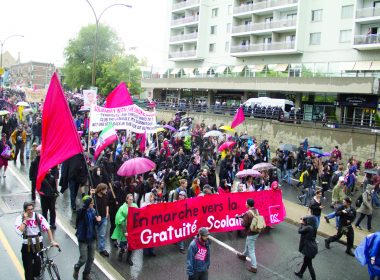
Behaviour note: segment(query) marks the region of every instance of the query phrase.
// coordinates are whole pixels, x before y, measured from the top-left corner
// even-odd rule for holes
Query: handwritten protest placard
[[[117,131],[121,129],[125,130],[127,129],[137,133],[154,133],[156,128],[156,112],[149,112],[142,109],[138,106],[134,104],[129,106],[113,108],[107,108],[94,105],[91,107],[90,118],[90,131],[97,132],[103,130],[111,122]]]
[[[285,209],[282,200],[282,194],[281,190],[269,191],[220,194],[207,195],[203,197],[199,197],[173,202],[149,205],[143,208],[136,208],[130,207],[128,213],[127,231],[128,233],[128,243],[131,249],[137,249],[169,245],[194,236],[200,227],[206,227],[212,232],[223,232],[243,229],[239,219],[234,218],[236,214],[240,215],[247,211],[246,202],[247,198],[253,198],[255,202],[255,206],[259,211],[260,215],[264,216],[267,225],[271,225],[279,223],[283,221],[285,216]]]

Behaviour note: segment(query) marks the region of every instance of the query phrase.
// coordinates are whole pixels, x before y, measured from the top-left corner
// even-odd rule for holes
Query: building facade
[[[11,87],[19,86],[20,87],[26,87],[36,89],[43,89],[48,87],[51,78],[56,69],[55,65],[50,63],[46,63],[30,61],[26,63],[20,63],[10,66],[9,71],[9,76],[8,80]]]
[[[169,31],[168,55],[169,67],[155,72],[142,80],[142,86],[151,90],[157,99],[177,102],[181,99],[190,99],[192,103],[205,98],[211,106],[217,101],[241,102],[251,97],[263,96],[292,99],[296,105],[304,110],[306,119],[318,119],[325,113],[341,122],[363,123],[363,119],[369,119],[373,124],[379,107],[380,47],[380,1],[376,0],[193,0],[173,0],[169,14]]]

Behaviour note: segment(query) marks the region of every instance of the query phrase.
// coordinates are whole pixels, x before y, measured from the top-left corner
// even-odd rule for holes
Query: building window
[[[213,10],[212,8],[212,17],[217,17],[218,15],[218,8],[214,8]]]
[[[352,31],[351,29],[347,30],[340,30],[340,34],[339,41],[341,43],[349,43],[351,41],[351,37]]]
[[[231,42],[227,41],[225,43],[225,52],[229,52],[230,48],[230,43]]]
[[[228,15],[231,15],[232,13],[232,5],[228,5]]]
[[[309,44],[312,45],[320,45],[321,37],[321,33],[319,32],[317,33],[310,33],[310,37]]]
[[[210,34],[213,35],[215,35],[217,32],[217,26],[215,25],[213,26],[211,26],[210,30]]]
[[[313,22],[317,22],[322,21],[322,14],[323,10],[321,9],[317,10],[312,10],[312,16],[311,21]]]
[[[345,5],[347,6],[342,6],[341,11],[341,17],[342,19],[349,18],[353,18],[354,5]]]
[[[231,33],[231,23],[227,23],[226,28],[226,33]]]
[[[211,43],[210,45],[209,43],[209,52],[211,53],[215,52],[215,46],[216,44],[215,43]]]

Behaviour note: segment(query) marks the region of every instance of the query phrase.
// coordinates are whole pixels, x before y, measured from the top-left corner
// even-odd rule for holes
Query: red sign
[[[281,190],[270,190],[268,191],[207,195],[203,197],[192,198],[174,202],[154,204],[141,208],[129,207],[127,228],[129,248],[133,250],[144,248],[163,246],[179,242],[179,241],[190,238],[196,235],[200,227],[206,227],[212,232],[223,232],[243,229],[239,219],[235,219],[236,214],[241,215],[247,211],[246,204],[246,200],[251,197],[255,202],[255,206],[259,211],[260,215],[264,216],[267,225],[277,224],[283,221],[285,214],[285,209],[282,200],[282,194]]]

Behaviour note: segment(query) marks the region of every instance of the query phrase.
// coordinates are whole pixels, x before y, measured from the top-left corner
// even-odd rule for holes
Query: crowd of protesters
[[[369,159],[364,165],[352,157],[344,163],[341,152],[337,146],[328,154],[313,153],[311,148],[321,150],[322,147],[311,147],[306,139],[302,139],[298,146],[283,144],[276,149],[272,148],[268,140],[259,141],[252,135],[222,130],[221,136],[205,137],[206,132],[219,130],[217,124],[194,123],[191,118],[183,117],[181,112],[176,113],[172,120],[162,121],[157,125],[161,127],[168,125],[177,130],[165,129],[153,135],[141,146],[141,139],[133,133],[118,130],[118,140],[112,145],[106,148],[97,161],[93,160],[98,133],[89,133],[89,123],[88,110],[81,109],[81,98],[72,94],[67,94],[68,101],[84,150],[88,151],[85,157],[78,155],[69,159],[50,171],[43,183],[44,193],[41,197],[44,218],[50,210],[50,227],[55,230],[55,200],[59,194],[69,190],[72,211],[77,211],[77,196],[79,191],[83,197],[89,193],[88,186],[94,187],[94,206],[100,216],[97,220],[97,248],[103,256],[108,257],[109,253],[104,249],[108,219],[110,223],[110,237],[114,245],[119,248],[119,261],[123,259],[123,254],[127,251],[127,264],[132,265],[132,251],[128,250],[125,235],[128,207],[143,207],[150,204],[168,202],[216,193],[249,192],[280,188],[281,184],[287,187],[294,185],[300,190],[299,200],[302,205],[310,208],[318,229],[326,192],[332,190],[332,214],[325,217],[327,222],[335,216],[338,230],[338,235],[326,242],[326,248],[332,242],[340,238],[342,226],[347,227],[347,219],[343,218],[344,209],[355,193],[362,187],[361,202],[357,211],[360,215],[356,221],[356,227],[361,229],[360,222],[367,216],[367,230],[372,231],[371,220],[373,208],[379,207],[380,169]],[[39,157],[39,150],[38,146],[41,142],[41,113],[31,111],[21,121],[16,112],[2,117],[2,140],[0,144],[0,168],[4,166],[3,177],[6,177],[6,168],[10,159],[16,162],[19,155],[21,165],[25,165],[24,156],[30,161],[30,179],[32,183],[32,200],[36,199],[35,186]],[[136,157],[147,157],[156,163],[156,168],[147,173],[131,177],[121,177],[116,174],[123,162]],[[266,167],[259,170],[260,176],[235,177],[239,171],[250,169],[259,163],[267,163]],[[358,172],[364,168],[372,171],[365,173],[364,182],[358,182]],[[219,152],[219,146],[227,141],[234,141],[232,147]],[[144,255],[155,256],[154,248],[144,249]],[[83,260],[76,265],[74,273],[77,277],[80,266],[84,264]],[[184,245],[181,241],[178,246],[179,253],[185,253]],[[8,145],[14,154],[8,157],[5,152]],[[348,248],[346,252],[352,254],[351,234]],[[89,207],[91,201],[86,197],[84,207]],[[87,171],[89,165],[90,179]],[[92,254],[95,246],[91,246]],[[80,237],[85,233],[79,232]]]

